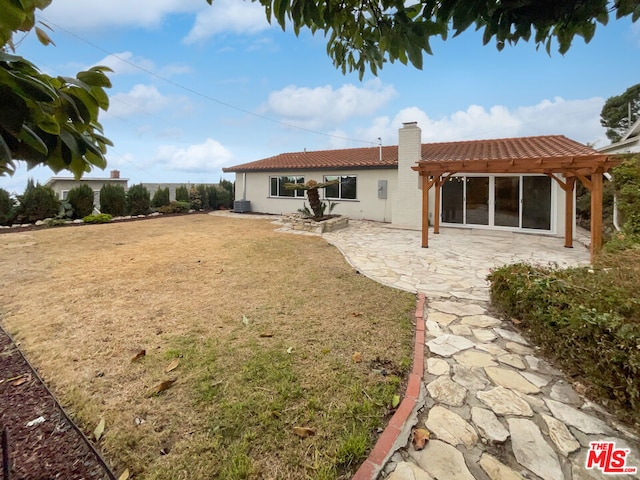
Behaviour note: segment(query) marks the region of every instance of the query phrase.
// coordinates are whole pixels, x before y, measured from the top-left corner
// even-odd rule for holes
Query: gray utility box
[[[250,201],[246,200],[238,200],[234,201],[234,207],[233,209],[235,213],[243,213],[250,212],[251,210]]]

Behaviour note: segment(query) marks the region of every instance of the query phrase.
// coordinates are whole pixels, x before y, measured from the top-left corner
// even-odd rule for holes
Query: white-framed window
[[[60,193],[60,200],[65,201],[67,198],[69,191],[70,190],[62,190]]]
[[[329,199],[346,200],[357,200],[357,176],[353,175],[345,175],[343,176],[324,176],[324,181],[327,182],[338,179],[340,182],[336,184],[325,187],[325,198]]]
[[[295,198],[304,198],[304,190],[290,190],[285,188],[285,183],[304,184],[305,181],[303,176],[275,176],[270,178],[270,189],[269,196],[272,197]]]

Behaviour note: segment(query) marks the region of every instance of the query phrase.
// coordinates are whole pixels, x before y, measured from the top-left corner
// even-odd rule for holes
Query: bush
[[[217,202],[216,208],[225,208],[229,209],[232,208],[233,200],[232,193],[228,189],[220,187],[221,186],[216,186],[216,204]]]
[[[101,214],[91,215],[86,216],[82,219],[84,223],[91,224],[98,224],[107,223],[111,222],[112,218],[112,216],[108,214],[102,213]]]
[[[130,187],[127,195],[128,215],[145,215],[150,213],[150,196],[148,190],[141,183]]]
[[[208,209],[210,208],[209,201],[209,196],[207,186],[201,184],[196,187],[201,201],[201,209]]]
[[[637,298],[637,292],[640,288],[640,249],[632,249],[613,255],[602,255],[594,266],[559,270],[520,264],[505,266],[491,273],[488,278],[491,282],[491,296],[493,303],[509,316],[523,321],[520,327],[549,356],[571,376],[576,376],[587,381],[592,389],[624,419],[633,423],[640,421],[640,322],[640,303]]]
[[[9,192],[1,188],[0,189],[0,225],[6,225],[10,223],[12,219],[14,212],[14,202],[11,198]]]
[[[189,192],[186,186],[182,185],[176,189],[176,201],[179,202],[189,202]]]
[[[22,196],[18,197],[20,205],[18,209],[18,220],[21,222],[28,222],[32,223],[37,221],[55,217],[59,209],[59,202],[54,191],[49,187],[38,184],[34,186],[30,183]]]
[[[100,211],[103,213],[109,214],[113,216],[122,216],[126,215],[127,207],[126,194],[122,185],[105,184],[100,191]]]
[[[73,218],[81,218],[92,214],[94,206],[94,194],[92,188],[85,184],[72,188],[68,193],[66,201],[70,204],[73,210]]]
[[[169,205],[170,201],[170,192],[168,187],[164,188],[159,188],[155,193],[151,202],[151,205],[155,208],[164,206]]]
[[[619,210],[623,218],[623,231],[628,234],[636,235],[640,234],[640,156],[636,155],[627,159],[619,166],[613,169],[612,173],[614,178]]]
[[[213,185],[208,185],[206,188],[208,200],[208,208],[212,210],[218,209],[217,208],[217,191],[215,186]]]
[[[192,186],[189,190],[189,202],[192,210],[201,210],[202,208],[202,202],[198,189],[194,186]]]
[[[177,213],[187,213],[190,209],[190,204],[187,202],[183,202],[172,202],[168,205],[163,206],[158,208],[157,211],[160,213],[168,214]]]

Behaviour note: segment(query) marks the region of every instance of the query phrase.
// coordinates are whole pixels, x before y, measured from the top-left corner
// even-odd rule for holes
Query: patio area
[[[338,248],[353,267],[365,275],[386,285],[408,291],[425,293],[428,298],[453,297],[459,299],[485,301],[489,300],[489,290],[486,278],[490,270],[505,264],[523,261],[538,264],[555,264],[562,266],[586,265],[590,263],[589,249],[581,239],[588,241],[588,233],[580,232],[573,248],[563,248],[563,238],[548,236],[472,229],[442,228],[440,234],[430,236],[429,248],[421,248],[421,231],[398,229],[387,224],[365,221],[351,220],[348,228],[324,234],[323,238]]]

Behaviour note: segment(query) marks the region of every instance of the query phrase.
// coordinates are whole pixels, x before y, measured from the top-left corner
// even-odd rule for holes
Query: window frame
[[[331,196],[327,195],[328,187],[324,189],[324,198],[328,200],[351,201],[358,201],[358,175],[324,175],[323,178],[324,182],[332,181],[334,179],[340,179],[340,182],[337,184],[338,188],[338,196]],[[354,178],[354,197],[352,198],[343,197],[343,183],[346,178]]]
[[[288,183],[305,184],[305,177],[302,175],[278,175],[276,176],[269,176],[269,198],[290,199],[305,199],[305,194],[304,190],[291,190],[292,195],[282,195],[280,186],[284,187],[284,183]],[[276,181],[275,185],[277,190],[275,196],[273,193],[274,180]],[[287,179],[282,183],[281,179]]]

